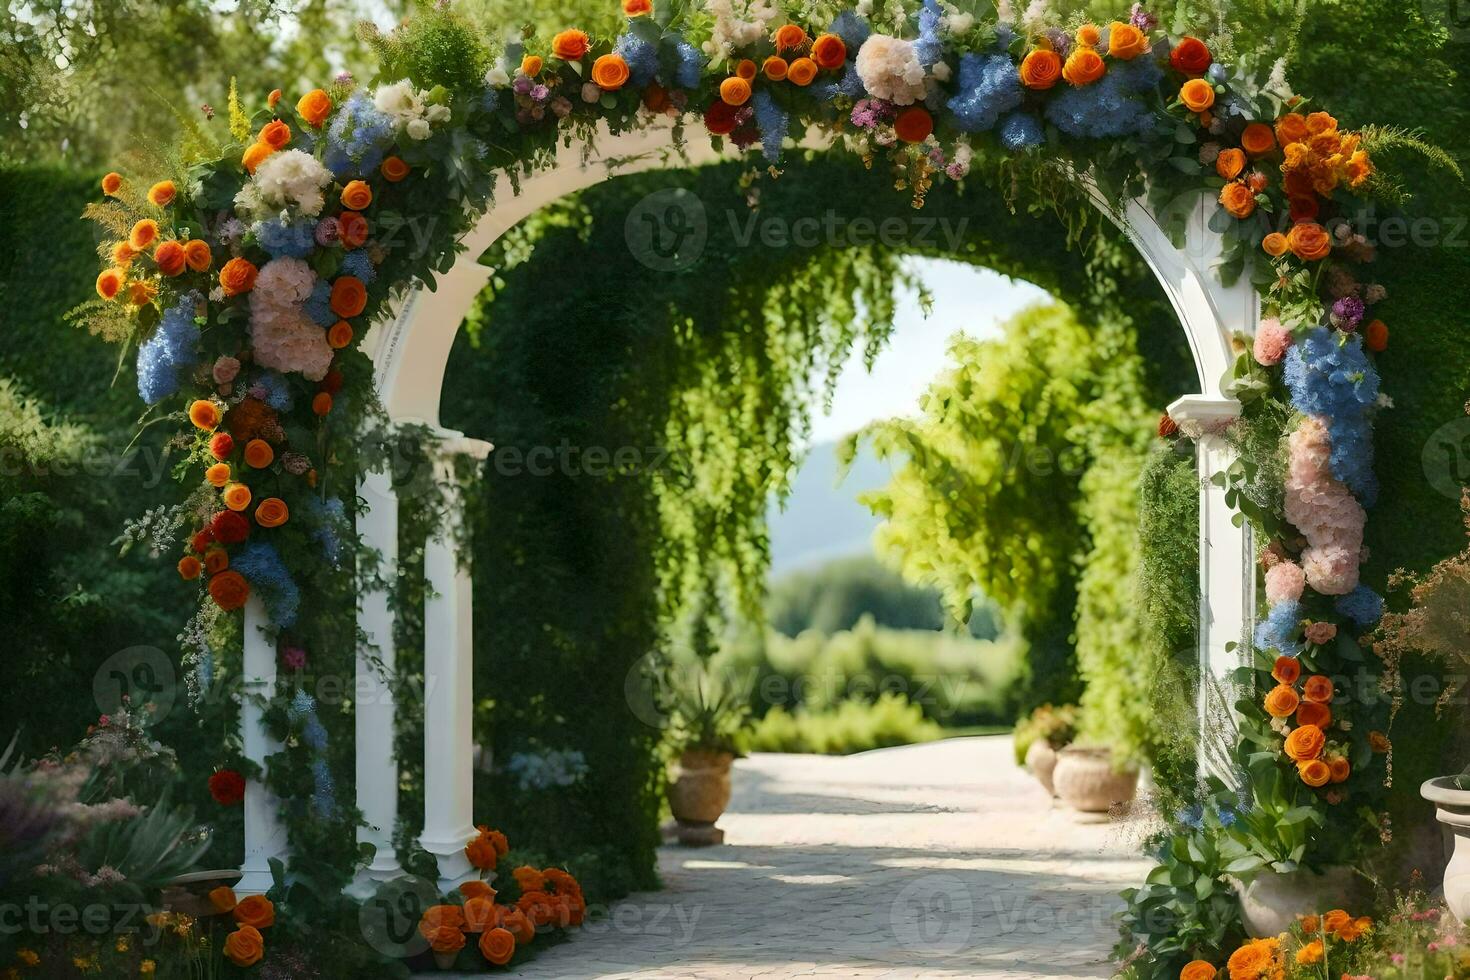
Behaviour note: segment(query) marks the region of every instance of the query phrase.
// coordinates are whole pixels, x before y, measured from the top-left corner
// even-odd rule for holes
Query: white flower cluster
[[[266,263],[261,269],[250,295],[250,333],[255,362],[282,373],[299,372],[309,380],[320,381],[328,371],[333,355],[324,330],[305,313],[303,305],[316,284],[316,274],[304,260],[292,258],[276,258]]]
[[[925,71],[913,42],[886,35],[873,34],[862,45],[856,58],[856,70],[869,95],[900,105],[910,105],[925,98]]]
[[[429,138],[432,125],[437,125],[447,121],[451,114],[448,106],[428,102],[426,93],[415,89],[409,81],[405,80],[379,87],[374,96],[375,108],[393,119],[396,127],[410,138],[421,141]]]
[[[716,64],[730,59],[735,49],[755,43],[763,39],[770,33],[773,23],[780,15],[780,11],[775,4],[764,0],[709,0],[705,8],[714,19],[711,39],[704,44],[704,49]]]
[[[293,211],[306,216],[318,216],[325,203],[324,190],[333,180],[333,176],[314,156],[301,150],[292,149],[276,151],[259,164],[251,181],[238,192],[235,201],[237,207],[258,218],[268,217],[274,212]]]

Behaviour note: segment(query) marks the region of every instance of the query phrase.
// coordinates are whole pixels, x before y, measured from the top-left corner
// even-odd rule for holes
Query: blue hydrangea
[[[630,32],[621,35],[615,43],[614,52],[622,57],[629,67],[628,83],[635,88],[642,88],[654,80],[659,67],[658,46]]]
[[[481,99],[481,107],[487,113],[494,113],[499,106],[500,96],[500,90],[493,88],[487,88],[484,92]]]
[[[1005,148],[1013,152],[1018,152],[1041,145],[1045,140],[1044,129],[1039,119],[1027,112],[1013,112],[1002,121],[999,131],[1000,142]]]
[[[325,327],[335,323],[338,318],[330,306],[330,299],[331,287],[325,280],[318,280],[303,307],[306,314],[317,324]]]
[[[850,59],[855,58],[858,50],[871,34],[871,28],[867,20],[851,10],[844,10],[831,23],[829,31],[842,39],[847,50]]]
[[[292,407],[293,399],[290,387],[284,377],[276,372],[267,370],[261,372],[252,378],[251,387],[261,389],[260,399],[272,408],[281,412],[289,411]]]
[[[302,728],[301,738],[304,743],[314,751],[321,752],[326,748],[327,740],[327,731],[315,713],[313,712],[306,720]]]
[[[1283,600],[1271,608],[1267,616],[1257,625],[1254,636],[1256,646],[1263,650],[1275,650],[1286,656],[1298,656],[1304,647],[1294,636],[1300,624],[1302,613],[1300,602],[1293,600]]]
[[[1131,61],[1111,64],[1101,80],[1081,87],[1068,87],[1047,106],[1046,118],[1065,134],[1091,138],[1110,138],[1148,134],[1159,124],[1146,94],[1153,90],[1162,76],[1162,70],[1150,59],[1141,58]]]
[[[1380,620],[1384,611],[1384,599],[1372,589],[1360,584],[1352,591],[1337,598],[1335,602],[1336,611],[1353,622],[1359,628],[1371,627]]]
[[[1379,391],[1379,376],[1363,348],[1362,338],[1357,334],[1339,334],[1324,326],[1315,327],[1290,348],[1284,361],[1284,378],[1297,411],[1325,418],[1332,447],[1331,464],[1332,475],[1350,489],[1366,507],[1376,501],[1378,487],[1373,468],[1373,445],[1369,410],[1376,402]]]
[[[956,84],[957,94],[950,99],[948,105],[955,118],[956,127],[966,132],[980,132],[989,130],[995,126],[1001,114],[1017,108],[1021,104],[1023,89],[1018,69],[1008,55],[967,53],[960,60]]]
[[[925,0],[917,16],[918,36],[914,45],[919,61],[927,70],[941,59],[943,51],[943,43],[940,33],[945,13],[935,0]]]
[[[311,764],[314,788],[312,802],[313,809],[322,817],[330,817],[335,815],[336,809],[334,782],[329,766],[325,759],[319,756]]]
[[[212,651],[206,647],[199,652],[195,665],[195,679],[200,692],[206,692],[211,689],[215,673],[215,665]]]
[[[315,712],[316,708],[316,702],[313,696],[307,691],[303,689],[297,689],[286,711],[292,720],[299,720]]]
[[[371,98],[359,91],[351,96],[333,118],[326,134],[327,148],[323,162],[339,179],[354,172],[367,173],[377,169],[396,135],[393,119],[376,108]]]
[[[840,95],[855,100],[864,97],[865,89],[861,79],[857,73],[854,61],[849,59],[841,75],[835,80],[825,80],[814,84],[811,88],[817,98],[823,101],[830,101]]]
[[[153,334],[139,346],[137,357],[137,379],[139,394],[145,403],[152,405],[176,393],[180,386],[180,372],[197,364],[200,358],[197,349],[199,330],[193,320],[197,294],[189,293],[165,312]]]
[[[376,277],[376,268],[365,250],[358,249],[348,253],[341,263],[340,270],[342,274],[354,276],[366,284],[372,282]]]
[[[250,541],[238,550],[231,558],[230,567],[241,574],[249,583],[253,591],[260,596],[273,623],[278,627],[289,628],[295,623],[299,607],[300,597],[299,591],[275,548],[266,542]]]
[[[258,243],[274,258],[306,258],[314,249],[314,222],[283,223],[279,218],[273,218],[256,224],[255,233]]]
[[[679,41],[676,47],[678,62],[674,80],[678,87],[689,89],[698,88],[701,83],[706,63],[706,58],[699,48],[687,41]]]
[[[759,88],[752,101],[755,121],[760,132],[763,154],[768,162],[775,163],[780,159],[783,141],[787,133],[789,121],[788,114],[776,105],[767,88]]]
[[[505,768],[516,777],[521,791],[567,787],[576,784],[587,772],[589,768],[582,752],[575,750],[549,750],[536,753],[518,752],[512,755]]]
[[[346,523],[344,502],[338,498],[329,498],[324,501],[316,497],[310,497],[308,505],[308,519],[313,525],[312,537],[322,549],[324,557],[335,567],[339,563],[341,547],[340,530]]]

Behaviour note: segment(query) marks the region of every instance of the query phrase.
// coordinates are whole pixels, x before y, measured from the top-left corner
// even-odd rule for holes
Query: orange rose
[[[1277,141],[1283,146],[1305,140],[1309,134],[1305,117],[1298,113],[1288,113],[1279,118],[1276,123],[1275,130]]]
[[[921,143],[933,132],[933,120],[929,113],[921,106],[912,106],[901,111],[895,119],[895,132],[899,139],[909,143]]]
[[[1332,714],[1329,705],[1311,701],[1302,701],[1297,709],[1295,718],[1297,725],[1313,725],[1324,730],[1331,724]]]
[[[1299,679],[1301,672],[1300,661],[1293,657],[1282,656],[1277,658],[1273,666],[1272,677],[1282,684],[1293,685]]]
[[[466,899],[463,908],[465,923],[464,928],[466,932],[475,933],[481,933],[487,928],[493,928],[497,923],[497,916],[494,902],[484,897],[472,897]]]
[[[543,59],[539,56],[533,55],[524,56],[519,69],[520,74],[533,78],[540,73],[544,65]]]
[[[391,183],[396,183],[404,179],[410,173],[410,166],[394,154],[385,158],[380,167],[380,172],[385,179]]]
[[[271,90],[268,94],[267,99],[268,107],[274,109],[283,96],[282,90],[278,88]]]
[[[1189,111],[1198,113],[1210,109],[1215,101],[1215,92],[1213,86],[1207,81],[1201,78],[1187,80],[1180,90],[1179,97],[1181,101]]]
[[[1207,46],[1200,39],[1190,36],[1184,36],[1170,52],[1170,64],[1176,70],[1184,74],[1195,75],[1203,74],[1212,63],[1212,56]]]
[[[1301,221],[1294,225],[1287,234],[1288,247],[1299,258],[1305,261],[1317,261],[1327,257],[1331,250],[1331,237],[1324,227],[1312,221]]]
[[[353,338],[353,329],[350,323],[345,320],[339,320],[328,330],[327,337],[329,345],[335,349],[342,349],[349,345]]]
[[[191,403],[188,413],[191,421],[197,428],[207,431],[212,431],[218,426],[220,419],[219,410],[213,402],[206,399],[200,399]]]
[[[198,578],[202,571],[202,565],[198,558],[191,556],[185,556],[177,563],[177,569],[182,579],[186,580],[193,580]]]
[[[176,186],[172,180],[164,180],[151,185],[147,196],[149,201],[157,207],[166,207],[174,200],[177,191]]]
[[[344,188],[340,196],[341,202],[345,208],[355,211],[361,211],[371,204],[373,197],[371,187],[363,180],[352,180]]]
[[[731,76],[722,81],[719,89],[721,100],[730,106],[741,106],[751,98],[751,86],[746,80],[736,76]]]
[[[285,502],[277,497],[270,497],[261,501],[255,512],[255,521],[264,528],[273,528],[281,526],[289,520],[289,510]]]
[[[312,406],[313,413],[319,416],[324,416],[330,413],[333,406],[333,398],[328,392],[319,392],[313,397]]]
[[[780,81],[786,78],[789,67],[787,60],[774,55],[766,58],[762,66],[762,72],[769,80]]]
[[[523,892],[543,892],[547,886],[546,880],[542,872],[528,865],[524,865],[514,869],[512,873],[515,880]]]
[[[281,149],[290,143],[292,133],[289,126],[281,120],[273,120],[262,127],[257,137],[257,142],[262,143],[274,149]]]
[[[238,482],[227,484],[223,489],[222,500],[228,509],[238,512],[245,510],[250,504],[252,497],[252,492],[247,485]]]
[[[1121,60],[1131,60],[1147,52],[1150,46],[1147,36],[1136,27],[1130,24],[1114,21],[1108,27],[1108,55]]]
[[[205,570],[212,575],[216,575],[229,568],[229,557],[227,552],[222,548],[209,549],[205,556],[204,563]]]
[[[1324,675],[1314,675],[1305,680],[1303,696],[1306,700],[1323,704],[1332,702],[1335,688],[1331,679]]]
[[[155,243],[159,235],[159,227],[156,221],[149,219],[142,219],[135,223],[130,230],[128,241],[130,247],[136,252],[144,252]]]
[[[366,307],[366,286],[361,280],[353,276],[339,276],[332,284],[330,296],[330,308],[338,315],[345,318],[360,315]]]
[[[1264,700],[1264,707],[1271,716],[1277,718],[1284,718],[1289,716],[1298,709],[1299,699],[1295,689],[1284,683],[1278,685],[1268,692]]]
[[[803,49],[808,41],[808,37],[804,29],[794,24],[786,24],[777,29],[774,35],[774,44],[777,52]]]
[[[345,248],[350,249],[361,246],[367,241],[369,230],[367,219],[359,212],[347,210],[342,212],[337,216],[339,222],[341,241]]]
[[[212,905],[221,912],[231,912],[237,904],[237,898],[232,888],[225,886],[221,886],[209,891],[208,897]]]
[[[804,87],[810,84],[816,76],[818,71],[816,63],[811,58],[801,57],[791,62],[787,77],[789,81],[800,87]]]
[[[589,47],[589,39],[587,34],[582,31],[574,29],[569,29],[556,34],[552,41],[552,51],[556,57],[565,61],[572,61],[580,59],[586,54]]]
[[[1304,725],[1292,730],[1285,740],[1284,750],[1291,759],[1298,762],[1305,762],[1317,759],[1321,754],[1325,746],[1325,736],[1321,729],[1314,725]]]
[[[298,113],[306,123],[314,128],[320,128],[325,121],[332,108],[331,99],[323,89],[315,89],[300,97],[296,107]]]
[[[276,151],[266,143],[256,142],[247,147],[242,156],[242,165],[247,173],[253,174],[261,163]]]
[[[625,60],[619,54],[611,53],[600,56],[594,61],[591,73],[592,80],[601,90],[611,92],[620,90],[629,78],[630,70]]]
[[[1335,909],[1328,912],[1323,916],[1321,925],[1322,931],[1332,934],[1338,934],[1352,922],[1352,918],[1345,910]]]
[[[192,271],[207,271],[212,263],[212,253],[207,242],[199,239],[191,239],[183,244],[185,262]]]
[[[749,82],[755,78],[758,72],[756,64],[753,60],[747,58],[738,62],[735,71],[736,76]]]
[[[1078,46],[1069,55],[1062,70],[1063,79],[1076,88],[1093,83],[1102,77],[1106,69],[1103,59],[1092,47]]]
[[[123,178],[118,172],[109,172],[101,179],[101,188],[104,194],[108,196],[115,196],[120,189],[123,183]]]
[[[1215,167],[1218,175],[1227,181],[1231,181],[1238,177],[1244,169],[1246,158],[1242,150],[1232,148],[1221,151],[1216,160]]]
[[[494,965],[501,966],[509,962],[515,952],[516,942],[514,935],[506,929],[497,927],[483,932],[478,943],[479,950],[484,957]]]
[[[237,571],[229,570],[209,579],[208,590],[212,599],[222,610],[229,611],[241,608],[245,604],[250,592],[248,583]]]
[[[269,929],[275,925],[275,907],[265,895],[246,895],[235,908],[235,921],[243,926],[249,926],[253,929]]]
[[[230,467],[228,463],[220,462],[209,466],[205,473],[206,481],[217,488],[222,487],[229,482],[230,474]]]
[[[1298,772],[1301,779],[1305,784],[1314,788],[1320,787],[1328,783],[1331,777],[1330,766],[1319,759],[1298,762]]]
[[[174,239],[160,243],[154,253],[154,260],[160,273],[166,276],[176,276],[182,273],[186,266],[186,259],[184,246]]]
[[[227,936],[224,942],[224,955],[235,965],[242,968],[252,966],[263,957],[263,938],[257,929],[244,925]]]
[[[813,43],[811,51],[811,57],[820,68],[831,70],[842,66],[846,62],[847,53],[845,44],[839,36],[829,33],[818,36]]]
[[[1284,254],[1288,248],[1288,244],[1286,236],[1278,232],[1271,232],[1265,236],[1262,242],[1262,249],[1273,257],[1278,257]]]
[[[118,268],[109,268],[98,275],[96,282],[96,290],[99,296],[105,300],[113,300],[118,294],[121,289],[124,279],[124,271]]]
[[[517,906],[531,921],[535,926],[539,927],[551,924],[555,916],[555,909],[550,895],[543,891],[531,890],[523,893],[517,902]]]
[[[527,945],[535,939],[535,926],[519,907],[509,907],[501,909],[499,926],[512,933],[518,946]]]
[[[485,836],[481,835],[471,840],[465,847],[465,854],[472,866],[480,870],[493,870],[497,862],[497,857],[492,843]]]
[[[459,887],[460,892],[466,899],[479,897],[488,899],[493,902],[497,893],[487,882],[479,879],[473,879],[462,883]]]
[[[1307,115],[1305,122],[1308,133],[1314,135],[1334,131],[1338,128],[1337,120],[1326,111],[1316,111]]]
[[[1334,785],[1344,782],[1350,777],[1351,767],[1349,760],[1343,757],[1337,757],[1327,761],[1330,772],[1330,780]]]
[[[1243,183],[1237,181],[1225,185],[1221,190],[1219,200],[1228,213],[1238,219],[1248,218],[1256,209],[1256,199],[1250,188]]]
[[[221,289],[226,296],[236,295],[247,292],[253,288],[258,272],[257,268],[247,259],[237,257],[229,260],[220,270],[219,279]]]
[[[1275,148],[1276,142],[1275,137],[1270,126],[1260,122],[1251,122],[1241,134],[1241,145],[1247,154],[1253,157],[1257,157],[1267,154]]]
[[[653,8],[651,0],[623,0],[622,7],[625,16],[632,18],[647,15],[651,13]]]
[[[1026,55],[1020,67],[1020,75],[1024,85],[1030,89],[1043,90],[1053,87],[1062,76],[1062,63],[1060,58],[1055,52],[1048,49],[1034,49]]]
[[[425,908],[421,916],[421,920],[418,927],[421,934],[427,936],[433,929],[446,927],[461,929],[465,926],[465,920],[462,908],[458,905],[448,904],[440,904]]]
[[[433,952],[438,953],[456,953],[466,946],[466,936],[460,929],[447,926],[441,926],[431,930],[426,937]]]
[[[1193,960],[1180,971],[1179,980],[1214,980],[1217,974],[1216,968],[1206,960]]]

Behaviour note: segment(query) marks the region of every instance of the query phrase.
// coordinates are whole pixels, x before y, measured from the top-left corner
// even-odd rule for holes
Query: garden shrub
[[[943,737],[943,729],[925,717],[921,709],[900,695],[883,693],[873,703],[845,701],[825,710],[788,712],[784,707],[773,707],[746,736],[745,751],[796,752],[841,755],[934,740]]]

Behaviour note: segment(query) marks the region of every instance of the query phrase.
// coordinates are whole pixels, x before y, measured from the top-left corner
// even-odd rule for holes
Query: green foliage
[[[827,710],[789,712],[783,707],[772,708],[745,738],[747,751],[798,752],[840,755],[935,740],[944,736],[940,726],[927,719],[921,709],[899,694],[882,694],[875,702],[844,701]]]
[[[766,617],[770,627],[791,638],[810,628],[826,635],[853,628],[866,615],[877,625],[897,629],[937,630],[953,626],[953,622],[945,613],[938,590],[913,585],[882,563],[867,555],[831,561],[816,569],[796,571],[783,576],[771,587],[766,605]],[[978,604],[968,623],[969,634],[980,639],[994,639],[1001,633],[996,611],[987,604]]]
[[[379,59],[378,77],[385,81],[409,79],[417,86],[427,90],[439,85],[452,90],[467,91],[481,86],[491,59],[480,31],[466,18],[449,7],[429,0],[419,0],[412,15],[390,33],[384,35],[371,25],[365,25],[361,34]]]
[[[1039,740],[1044,740],[1056,751],[1070,744],[1076,739],[1081,714],[1075,705],[1056,706],[1045,704],[1036,708],[1017,723],[1013,741],[1017,765],[1023,764],[1031,746]]]

